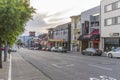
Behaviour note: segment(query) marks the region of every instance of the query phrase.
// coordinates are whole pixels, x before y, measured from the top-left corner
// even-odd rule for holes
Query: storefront
[[[115,48],[115,47],[119,47],[120,45],[120,38],[104,38],[104,51],[109,51]]]
[[[67,48],[68,46],[68,42],[62,39],[50,39],[49,41],[49,45],[50,43],[52,47],[54,46],[59,47],[63,46]]]
[[[99,31],[100,30],[96,29],[94,30],[89,34],[85,34],[80,36],[80,37],[77,39],[81,41],[81,50],[83,50],[89,47],[98,48],[99,48],[99,40],[100,38]]]
[[[74,40],[72,41],[71,42],[71,50],[74,51],[80,51],[80,44],[78,40]]]

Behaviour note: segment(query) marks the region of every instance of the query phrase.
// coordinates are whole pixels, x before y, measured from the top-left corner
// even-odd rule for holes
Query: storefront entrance
[[[120,46],[120,38],[105,38],[104,41],[104,51],[109,51],[115,48]]]
[[[88,48],[88,41],[82,41],[82,46],[81,50],[86,50],[84,49]]]

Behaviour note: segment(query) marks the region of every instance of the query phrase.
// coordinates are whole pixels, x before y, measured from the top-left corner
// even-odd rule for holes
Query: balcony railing
[[[80,34],[80,29],[73,29],[72,32],[74,34]]]

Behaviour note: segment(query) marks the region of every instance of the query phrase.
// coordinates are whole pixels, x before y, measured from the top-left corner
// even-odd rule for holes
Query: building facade
[[[86,11],[82,12],[81,15],[81,36],[79,38],[81,46],[81,50],[80,48],[81,51],[89,47],[98,48],[99,48],[99,35],[100,21],[100,6],[96,6],[98,7],[95,7]]]
[[[79,51],[80,49],[80,45],[78,39],[79,35],[80,36],[81,22],[80,23],[81,16],[79,15],[77,16],[71,16],[71,51]]]
[[[101,44],[100,49],[104,51],[107,51],[112,49],[112,48],[120,46],[120,0],[102,0],[101,3],[101,29],[100,34],[101,32],[101,38],[100,40]]]
[[[53,32],[54,28],[50,28],[46,30],[48,30],[48,40],[47,47],[50,48],[56,45],[53,44],[55,44],[54,41],[52,41],[54,38],[54,30]]]
[[[60,25],[56,26],[53,30],[53,37],[54,35],[53,39],[48,40],[52,42],[55,44],[53,46],[57,47],[61,47],[62,46],[67,48],[67,50],[70,50],[71,34],[71,23],[67,23]]]

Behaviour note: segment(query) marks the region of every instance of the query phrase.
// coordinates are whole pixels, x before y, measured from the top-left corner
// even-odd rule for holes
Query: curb
[[[12,57],[10,53],[10,58],[9,67],[8,78],[8,80],[11,80],[11,76],[12,70]]]

